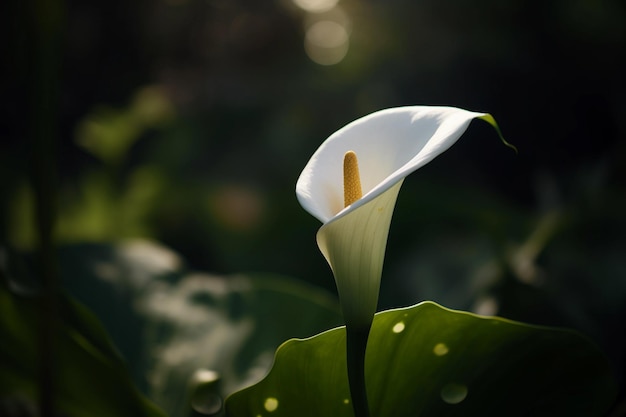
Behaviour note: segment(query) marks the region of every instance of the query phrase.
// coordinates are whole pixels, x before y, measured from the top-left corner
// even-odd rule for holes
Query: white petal
[[[401,180],[381,194],[361,206],[359,210],[353,210],[343,216],[323,225],[318,232],[317,237],[318,245],[332,269],[335,278],[345,322],[349,326],[357,328],[368,328],[377,307],[379,289],[387,239],[391,220],[397,196],[403,181]]]
[[[305,167],[296,184],[296,192],[301,205],[311,214],[324,223],[366,204],[412,172],[424,165],[454,144],[467,128],[473,118],[485,116],[485,113],[477,113],[450,107],[412,106],[388,109],[376,112],[353,122],[331,135],[318,149]],[[349,150],[354,150],[358,158],[364,197],[345,209],[343,207],[343,176],[342,171],[343,155]]]

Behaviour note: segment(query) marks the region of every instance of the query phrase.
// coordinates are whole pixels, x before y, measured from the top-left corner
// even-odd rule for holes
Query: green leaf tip
[[[517,153],[518,153],[518,149],[512,144],[507,141],[504,137],[497,123],[492,115],[488,113],[487,113],[482,116],[480,116],[477,118],[485,121],[491,125],[496,131],[504,145],[512,149]]]

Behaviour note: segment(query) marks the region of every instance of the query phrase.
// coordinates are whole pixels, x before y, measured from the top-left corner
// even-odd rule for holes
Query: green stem
[[[365,356],[370,327],[356,329],[346,326],[347,367],[349,384],[353,408],[355,417],[370,417],[366,388],[365,373]]]
[[[42,295],[40,303],[39,338],[39,415],[43,417],[54,417],[58,415],[55,400],[56,387],[58,376],[56,364],[57,356],[57,335],[59,322],[58,299],[59,279],[55,255],[54,229],[56,214],[56,147],[57,135],[59,87],[62,39],[64,24],[64,5],[62,0],[35,0],[31,6],[21,9],[25,16],[25,26],[30,52],[25,56],[26,62],[27,81],[30,89],[30,174],[36,200],[35,223],[38,234],[38,274],[42,282]]]

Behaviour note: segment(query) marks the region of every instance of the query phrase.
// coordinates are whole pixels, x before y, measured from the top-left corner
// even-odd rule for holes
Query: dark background
[[[617,374],[624,372],[626,301],[625,172],[626,154],[626,3],[620,0],[521,1],[341,0],[334,9],[321,13],[306,12],[290,1],[224,0],[9,2],[4,6],[0,114],[0,243],[25,252],[36,248],[38,232],[31,219],[37,205],[32,186],[40,172],[55,173],[48,186],[56,192],[49,209],[56,208],[56,240],[62,245],[83,242],[114,242],[131,238],[152,239],[178,252],[191,268],[215,273],[268,272],[290,276],[335,291],[332,276],[313,239],[319,224],[298,206],[294,189],[298,174],[319,144],[339,127],[374,110],[401,105],[449,105],[493,114],[507,140],[518,147],[518,154],[503,146],[490,126],[476,120],[455,147],[407,179],[401,191],[391,229],[379,307],[398,307],[430,298],[448,307],[497,314],[529,322],[573,327],[592,337],[614,361]],[[349,36],[348,54],[335,65],[319,65],[308,56],[304,38],[313,23],[328,20],[341,25]]]

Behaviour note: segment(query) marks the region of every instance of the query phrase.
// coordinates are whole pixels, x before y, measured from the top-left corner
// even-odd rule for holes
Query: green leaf
[[[59,307],[60,319],[56,335],[56,349],[53,349],[55,405],[62,414],[72,417],[87,416],[133,416],[160,417],[164,415],[158,408],[141,395],[134,385],[120,356],[110,342],[99,322],[88,310],[66,297],[59,296]],[[24,297],[10,292],[3,283],[0,287],[0,366],[0,398],[36,402],[38,389],[39,338],[37,333],[39,326],[39,297]]]
[[[616,387],[607,361],[600,351],[584,337],[571,331],[528,325],[499,318],[482,317],[468,313],[449,310],[430,302],[425,302],[412,307],[378,313],[375,317],[366,355],[366,378],[371,414],[375,416],[535,416],[601,416],[609,408],[616,394]],[[345,328],[340,327],[304,340],[289,340],[278,349],[272,370],[260,383],[234,394],[227,399],[226,412],[229,417],[250,416],[276,417],[285,416],[352,416],[346,372]]]

